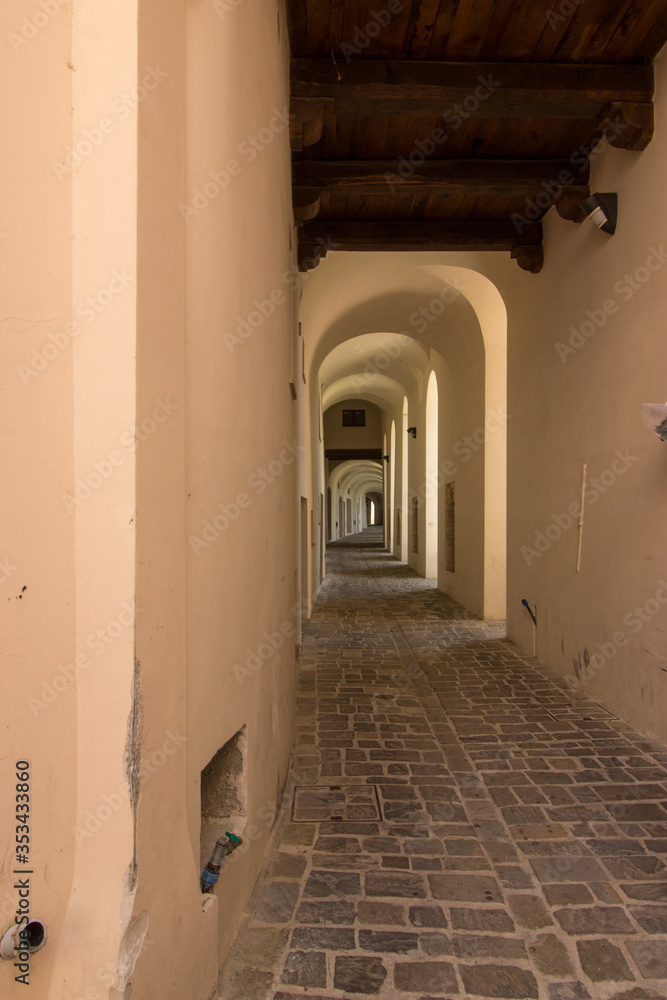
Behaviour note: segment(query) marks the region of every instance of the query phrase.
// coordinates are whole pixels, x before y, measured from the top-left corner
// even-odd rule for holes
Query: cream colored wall
[[[135,536],[134,511],[134,465],[123,436],[132,432],[135,417],[136,277],[136,109],[116,105],[137,81],[137,60],[131,44],[137,5],[78,4],[73,14],[60,7],[32,10],[12,1],[2,8],[5,135],[11,136],[3,160],[3,188],[7,195],[3,223],[6,334],[3,338],[4,467],[11,470],[12,488],[4,491],[5,558],[4,601],[5,676],[17,682],[5,686],[2,762],[4,815],[13,815],[15,761],[31,762],[31,914],[47,923],[48,946],[30,962],[29,985],[38,996],[78,995],[85,987],[107,994],[127,916],[127,874],[132,858],[132,815],[126,791],[124,753],[132,704]],[[3,883],[3,931],[19,901],[11,872],[14,831],[6,847]],[[25,995],[12,963],[1,963],[2,996]]]
[[[185,564],[184,590],[169,595],[171,623],[184,616],[184,647],[167,685],[162,671],[170,653],[168,632],[161,650],[155,631],[146,634],[144,671],[150,678],[155,746],[174,719],[174,699],[181,705],[187,739],[184,765],[175,776],[166,774],[139,811],[139,858],[146,875],[145,907],[152,903],[153,931],[171,946],[169,997],[192,996],[193,984],[207,997],[264,857],[287,774],[291,737],[295,645],[298,641],[296,497],[295,474],[298,452],[289,379],[295,376],[292,343],[295,327],[293,293],[298,281],[292,255],[290,174],[287,117],[287,40],[284,13],[275,4],[238,6],[219,16],[213,5],[201,3],[185,8],[183,197],[177,193],[178,176],[160,171],[169,153],[169,104],[148,127],[161,131],[162,148],[145,147],[147,161],[163,184],[160,205],[176,226],[185,204],[183,320],[185,336],[175,337],[166,363],[175,386],[184,378],[184,459],[178,459],[181,487],[175,497],[163,494],[161,523],[145,541],[152,561],[174,547]],[[204,913],[199,889],[200,773],[217,751],[245,725],[247,733],[247,823],[239,832],[247,843],[222,875],[210,907]],[[146,356],[156,362],[166,347],[159,293],[179,283],[182,260],[172,256],[149,289],[154,310],[145,329]],[[139,994],[149,993],[164,965],[164,952],[150,947],[142,956],[132,980]],[[155,848],[166,816],[182,816],[176,835]],[[153,575],[144,582],[154,601],[163,596]],[[146,224],[157,253],[162,239],[150,219]],[[181,515],[185,522],[186,545],[177,548]],[[178,53],[178,37],[164,39],[171,53]],[[270,639],[280,647],[269,657]],[[175,894],[180,906],[167,904]]]
[[[487,434],[487,443],[467,445],[465,439],[487,431],[491,409],[505,410],[505,312],[501,295],[479,272],[497,255],[403,254],[367,254],[331,253],[311,277],[303,295],[301,313],[309,368],[326,379],[365,378],[372,392],[392,402],[399,420],[398,403],[392,396],[408,394],[410,412],[408,424],[418,427],[417,439],[408,441],[408,479],[410,491],[421,497],[428,488],[425,472],[425,387],[433,367],[448,389],[440,394],[440,469],[443,483],[454,474],[457,479],[457,504],[460,515],[457,524],[457,570],[454,575],[444,571],[444,548],[441,544],[439,585],[474,613],[501,619],[505,611],[504,572],[504,432]],[[422,509],[419,520],[419,553],[413,554],[409,518],[407,560],[418,573],[425,573],[425,529]],[[403,390],[392,393],[387,377]],[[486,361],[487,349],[494,364],[490,373]],[[439,517],[441,534],[444,530],[444,517]],[[363,347],[369,333],[370,350]]]
[[[112,4],[103,0],[75,0],[73,10],[55,3],[37,17],[13,0],[0,13],[10,50],[3,61],[5,127],[12,140],[3,161],[3,188],[10,193],[3,220],[7,314],[2,371],[6,466],[12,468],[12,489],[4,491],[3,609],[7,675],[21,681],[5,690],[2,802],[6,816],[12,812],[14,762],[29,759],[33,778],[31,913],[47,923],[48,944],[31,962],[30,983],[37,997],[121,998],[127,995],[206,999],[262,862],[287,771],[292,721],[296,584],[296,442],[289,378],[294,377],[294,290],[287,122],[287,46],[284,14],[273,3],[217,11],[214,4]],[[246,843],[203,912],[199,883],[199,773],[220,746],[245,724],[248,733]],[[283,626],[290,636],[257,672],[244,670],[248,656]],[[3,931],[17,906],[12,877],[2,879]],[[0,964],[2,996],[24,996],[10,963]],[[225,528],[219,504],[240,506]],[[249,139],[270,128],[254,157]]]
[[[382,414],[379,408],[361,399],[349,399],[330,407],[324,414],[324,449],[375,448],[382,448]],[[366,409],[365,427],[344,427],[342,421],[342,409]]]
[[[664,327],[667,314],[667,257],[663,257],[666,209],[664,165],[667,154],[667,69],[664,52],[656,65],[656,136],[643,154],[599,148],[592,164],[592,191],[618,191],[620,224],[611,238],[587,222],[577,227],[550,213],[546,221],[546,263],[541,275],[521,277],[505,290],[509,316],[509,515],[508,556],[510,636],[530,650],[532,625],[521,599],[538,605],[537,653],[540,659],[568,678],[580,672],[587,692],[642,728],[667,739],[666,604],[667,557],[663,506],[667,479],[667,447],[642,424],[641,403],[666,400]],[[578,529],[567,510],[580,501],[583,463],[588,467],[589,498],[585,507],[580,574],[576,573]]]

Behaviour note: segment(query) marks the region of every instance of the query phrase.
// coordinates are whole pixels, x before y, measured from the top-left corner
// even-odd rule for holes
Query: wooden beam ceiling
[[[651,103],[654,89],[652,67],[629,65],[591,65],[495,62],[491,63],[359,60],[341,64],[329,59],[292,59],[291,64],[291,90],[293,98],[324,101],[324,110],[337,114],[437,116],[457,115],[455,108],[458,104],[467,118],[566,118],[598,120],[610,103]]]
[[[293,183],[296,190],[306,191],[343,190],[371,194],[393,193],[399,185],[402,191],[438,193],[482,193],[491,195],[514,194],[530,196],[543,185],[558,183],[559,177],[573,178],[573,166],[569,160],[481,160],[460,159],[425,161],[404,171],[395,161],[328,161],[306,160],[293,163]],[[575,186],[587,197],[589,169],[587,164],[579,173]]]
[[[385,251],[510,251],[524,269],[536,273],[540,270],[543,260],[541,223],[530,223],[519,233],[514,223],[508,220],[490,221],[423,222],[419,223],[390,221],[368,222],[351,221],[337,222],[316,220],[304,224],[301,229],[299,265],[304,271],[316,266],[328,250]]]
[[[378,15],[355,0],[287,0],[292,48],[290,133],[293,155],[294,216],[299,228],[299,266],[308,271],[330,250],[489,250],[509,252],[525,270],[537,274],[543,263],[541,218],[554,206],[562,218],[579,224],[585,217],[581,205],[590,194],[589,157],[598,157],[607,145],[639,153],[654,137],[654,73],[650,61],[667,39],[667,11],[662,0],[607,0],[574,4],[572,13],[546,18],[544,9],[523,0],[467,0],[459,5],[429,0],[404,0]]]

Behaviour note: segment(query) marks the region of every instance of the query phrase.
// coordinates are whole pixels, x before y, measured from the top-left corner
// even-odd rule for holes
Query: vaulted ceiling
[[[535,273],[543,268],[542,219],[552,205],[566,221],[582,222],[581,204],[590,194],[589,154],[602,142],[636,153],[647,147],[653,135],[653,59],[667,39],[667,0],[516,0],[287,0],[291,48],[291,127],[294,210],[299,229],[299,260],[302,271],[315,267],[327,250],[490,250],[510,252],[522,268]]]

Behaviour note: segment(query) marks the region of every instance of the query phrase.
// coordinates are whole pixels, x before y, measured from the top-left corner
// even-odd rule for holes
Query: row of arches
[[[301,312],[310,394],[302,420],[310,445],[304,490],[326,496],[327,516],[321,543],[363,530],[370,523],[383,523],[386,548],[480,617],[499,619],[505,617],[506,351],[507,315],[500,292],[488,278],[467,266],[439,263],[435,255],[331,253],[305,285]],[[354,450],[345,437],[345,446],[360,453],[341,460],[328,435],[329,415],[346,407],[367,410],[376,434],[359,433],[360,448]],[[318,587],[315,572],[306,585],[312,599]],[[313,564],[321,565],[321,556],[313,552]]]

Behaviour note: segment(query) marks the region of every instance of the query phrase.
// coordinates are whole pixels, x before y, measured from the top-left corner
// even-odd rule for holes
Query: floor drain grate
[[[375,786],[349,784],[334,786],[315,785],[311,786],[296,786],[295,791],[292,812],[292,822],[355,821],[381,820],[379,803]]]

